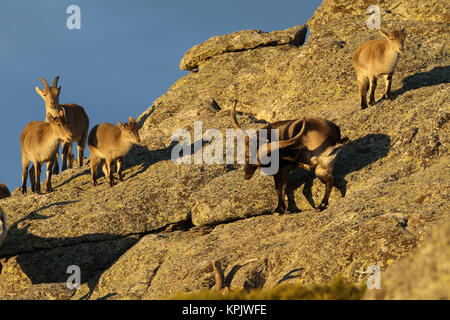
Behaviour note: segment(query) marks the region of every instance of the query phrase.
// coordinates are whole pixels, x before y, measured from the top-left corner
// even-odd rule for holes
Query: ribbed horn
[[[59,76],[56,76],[53,82],[52,87],[56,88],[57,87],[58,79],[59,81]]]
[[[44,78],[41,77],[40,80],[43,82],[45,90],[47,88],[49,88],[49,86],[47,82]]]
[[[298,134],[294,137],[288,140],[276,141],[269,143],[266,144],[260,147],[258,151],[258,162],[259,160],[263,154],[267,155],[272,152],[278,149],[279,150],[288,147],[292,146],[300,142],[303,135],[306,129],[306,120],[304,117],[303,120],[298,120],[293,124],[295,125],[301,121],[303,121],[302,127]]]

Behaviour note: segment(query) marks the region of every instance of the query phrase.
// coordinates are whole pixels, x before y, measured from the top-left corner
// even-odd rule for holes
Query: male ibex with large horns
[[[45,121],[48,122],[49,114],[53,117],[58,117],[61,110],[63,112],[73,136],[72,141],[63,143],[62,158],[62,170],[73,167],[73,158],[72,148],[73,142],[77,142],[79,166],[83,166],[84,151],[88,135],[89,125],[89,119],[83,107],[72,103],[60,105],[59,102],[59,97],[61,86],[58,86],[59,75],[54,80],[51,88],[44,78],[40,78],[44,85],[44,89],[42,90],[36,86],[36,92],[45,100],[46,113],[46,117]],[[54,165],[54,173],[59,173],[59,168],[58,161],[56,161]]]
[[[406,36],[403,26],[400,31],[387,32],[382,30],[379,31],[387,40],[371,40],[364,43],[358,47],[353,56],[353,64],[357,75],[360,97],[361,109],[367,108],[367,93],[369,90],[369,104],[374,106],[375,102],[374,94],[377,84],[377,77],[383,75],[385,80],[386,85],[384,97],[388,99],[392,99],[391,94],[391,87],[392,79],[399,56],[404,52],[404,48],[403,44]]]
[[[275,187],[278,197],[278,205],[274,212],[283,213],[286,209],[285,200],[287,180],[289,172],[296,168],[302,168],[307,170],[315,169],[315,174],[326,186],[325,194],[318,208],[321,210],[326,209],[334,181],[333,176],[333,168],[338,151],[347,140],[346,138],[342,139],[339,127],[330,121],[314,118],[308,118],[293,120],[278,121],[267,125],[257,131],[256,137],[252,138],[246,134],[239,124],[236,117],[236,100],[231,113],[231,118],[234,128],[238,130],[241,134],[245,136],[245,154],[244,179],[250,179],[258,167],[265,167],[259,160],[261,155],[279,150],[279,159],[272,159],[272,161],[279,160],[279,167],[278,172],[274,174]],[[251,139],[257,139],[260,130],[268,130],[269,132],[267,141],[263,144],[257,145],[257,152],[256,156],[250,154],[250,144],[259,142]],[[273,129],[278,130],[278,142],[274,140],[277,139],[270,134]],[[254,162],[250,161],[253,156]]]

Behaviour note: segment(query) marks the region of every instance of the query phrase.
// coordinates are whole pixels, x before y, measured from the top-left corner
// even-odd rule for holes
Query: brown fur
[[[28,167],[31,161],[34,164],[30,170],[30,177],[32,192],[41,193],[40,183],[41,165],[47,161],[47,191],[52,192],[51,177],[51,172],[53,165],[56,160],[56,156],[59,145],[61,141],[71,141],[73,135],[61,110],[59,118],[54,118],[49,114],[49,122],[34,121],[27,124],[21,135],[21,143],[22,165],[23,172],[22,177],[22,191],[25,195],[27,191],[26,184],[28,172]]]
[[[283,212],[286,210],[285,201],[285,193],[289,172],[296,168],[300,168],[308,170],[314,169],[317,177],[325,184],[326,188],[324,197],[318,208],[321,210],[326,209],[333,184],[333,169],[336,157],[340,148],[347,139],[341,139],[340,130],[338,126],[327,120],[312,118],[309,119],[299,120],[288,120],[271,123],[262,128],[266,130],[279,129],[280,146],[283,141],[291,141],[295,143],[280,147],[280,155],[279,170],[274,176],[275,187],[278,197],[278,205],[275,212]],[[246,136],[246,161],[244,167],[244,179],[250,179],[260,164],[252,164],[248,162],[249,157],[248,136]],[[235,105],[231,113],[232,122],[236,129],[243,131],[236,119]],[[272,138],[269,134],[268,140],[268,144],[271,143]],[[258,146],[258,153],[265,146]]]
[[[1,207],[0,209],[0,247],[3,242],[6,236],[7,232],[6,215],[2,209]]]
[[[63,143],[62,148],[62,171],[73,167],[73,162],[74,158],[72,150],[73,142],[77,142],[79,165],[81,167],[83,166],[84,154],[89,127],[89,119],[83,107],[72,103],[60,105],[59,102],[59,97],[61,86],[57,87],[59,77],[57,76],[54,81],[52,87],[49,87],[45,79],[41,78],[41,80],[44,84],[44,90],[39,89],[39,87],[36,87],[36,92],[45,100],[46,114],[46,122],[48,122],[48,115],[52,115],[53,117],[57,117],[60,111],[63,111],[68,122],[69,127],[72,133],[72,141]],[[59,173],[59,166],[57,160],[55,163],[54,173]]]
[[[91,157],[91,176],[93,186],[97,185],[97,173],[98,165],[102,164],[102,169],[105,175],[109,180],[110,186],[114,186],[113,166],[117,161],[117,172],[119,180],[123,182],[122,169],[122,165],[123,159],[133,145],[140,143],[139,129],[137,124],[131,116],[128,122],[124,124],[118,122],[118,126],[107,123],[100,124],[94,127],[89,134],[88,145]]]
[[[11,196],[11,194],[9,190],[5,184],[1,183],[0,184],[0,199],[3,199]]]
[[[391,87],[392,79],[399,56],[404,50],[403,43],[407,34],[403,30],[390,32],[380,31],[387,40],[374,40],[368,41],[359,46],[355,52],[353,58],[353,64],[357,75],[360,97],[361,109],[367,108],[367,93],[369,90],[369,104],[374,106],[375,102],[374,94],[377,84],[377,77],[383,75],[386,83],[384,98],[391,99]]]

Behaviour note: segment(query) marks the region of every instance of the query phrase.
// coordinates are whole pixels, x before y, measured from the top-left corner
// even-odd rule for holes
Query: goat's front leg
[[[287,180],[289,172],[289,170],[284,169],[280,169],[280,171],[275,175],[274,176],[275,187],[278,197],[278,203],[277,208],[273,211],[278,213],[282,213],[286,211],[285,199]]]
[[[54,163],[54,161],[50,161],[48,162],[47,163],[47,172],[46,170],[47,176],[47,182],[46,184],[47,192],[50,193],[53,191],[51,180],[52,176],[52,170]]]
[[[69,147],[70,143],[65,142],[62,146],[62,166],[61,171],[65,171],[67,169],[68,159]]]
[[[387,99],[392,100],[391,89],[391,85],[392,81],[393,73],[391,73],[384,76],[385,82],[385,87],[386,85],[384,97]]]
[[[377,79],[376,77],[372,77],[370,80],[370,87],[369,92],[370,90],[369,97],[369,105],[375,105],[375,98],[374,96],[377,85]]]
[[[34,173],[35,181],[35,191],[37,194],[41,194],[41,184],[40,186],[41,169],[42,163],[41,163],[37,161],[34,164],[34,169],[35,175]]]

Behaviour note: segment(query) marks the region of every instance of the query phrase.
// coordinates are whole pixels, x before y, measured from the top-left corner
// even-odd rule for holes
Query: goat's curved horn
[[[44,88],[49,88],[49,86],[47,82],[44,78],[41,77],[40,79],[44,85]]]
[[[56,76],[53,82],[52,87],[56,88],[57,87],[58,79],[59,81],[59,76]]]
[[[267,155],[272,152],[278,149],[279,150],[292,146],[300,142],[303,135],[306,129],[306,120],[304,117],[303,120],[299,119],[293,124],[295,125],[301,121],[303,122],[302,127],[298,134],[294,137],[288,140],[276,141],[269,143],[266,144],[260,147],[258,151],[258,161],[262,155]]]
[[[236,115],[236,112],[237,100],[235,100],[232,110],[231,115],[231,120],[233,125],[235,129],[240,131],[241,133],[245,134],[244,130],[242,128],[238,122]]]
[[[245,164],[248,165],[250,156],[249,149],[250,139],[249,137],[242,128],[238,122],[236,115],[237,98],[236,100],[235,98],[234,104],[232,110],[230,114],[232,123],[234,128],[242,135],[244,135],[245,139]]]

